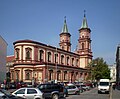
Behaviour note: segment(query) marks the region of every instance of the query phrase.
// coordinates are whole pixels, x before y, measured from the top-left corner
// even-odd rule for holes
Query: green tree
[[[97,80],[97,81],[102,78],[105,79],[110,79],[110,68],[109,70],[107,63],[102,59],[104,58],[97,58],[93,60],[92,61],[89,65],[90,66],[91,74],[92,79]]]

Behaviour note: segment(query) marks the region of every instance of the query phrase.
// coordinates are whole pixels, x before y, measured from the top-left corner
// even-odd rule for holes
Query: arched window
[[[67,57],[67,65],[69,65],[69,57]]]
[[[26,59],[30,59],[30,51],[27,51],[26,54]]]
[[[82,51],[84,48],[84,43],[82,43]]]
[[[17,48],[16,47],[15,52],[16,59],[19,59],[19,49]]]
[[[64,80],[67,80],[67,71],[64,71]]]
[[[26,80],[30,80],[30,73],[28,73],[30,72],[26,73]]]
[[[64,64],[64,55],[61,55],[61,64]]]
[[[48,52],[48,62],[51,62],[51,52]]]
[[[41,50],[39,52],[39,60],[42,61],[43,61],[44,57],[44,52],[45,51]]]
[[[49,70],[49,80],[53,80],[53,70]]]
[[[26,48],[26,59],[31,59],[31,53],[32,49],[30,48]]]
[[[19,70],[16,70],[16,80],[19,81]]]
[[[79,60],[77,58],[76,62],[76,66],[78,66]]]
[[[25,70],[25,78],[26,80],[30,80],[31,79],[31,75],[32,71],[30,70]]]
[[[55,54],[55,63],[58,63],[58,54]]]
[[[63,51],[64,50],[64,46],[62,46]]]
[[[72,58],[72,66],[74,66],[74,58]]]

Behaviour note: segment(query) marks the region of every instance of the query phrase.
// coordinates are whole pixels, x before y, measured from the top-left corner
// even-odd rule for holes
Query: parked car
[[[44,94],[37,88],[22,88],[18,89],[12,93],[12,95],[17,96],[18,96],[29,99],[44,99]]]
[[[20,82],[16,83],[16,88],[18,89],[23,87],[27,87],[27,84],[24,82]]]
[[[1,83],[1,88],[4,89],[5,89],[5,84],[3,83]]]
[[[78,88],[81,94],[84,90],[80,84],[76,84],[76,85]]]
[[[90,90],[90,87],[85,85],[84,83],[83,85],[80,86],[82,87],[84,91]]]
[[[16,89],[16,83],[15,82],[11,82],[9,85],[9,88],[12,89]]]
[[[34,87],[31,82],[28,82],[26,83],[27,87]]]
[[[55,83],[48,83],[44,84],[41,84],[36,87],[41,90],[44,94],[45,98],[60,99],[58,98],[64,97],[64,89],[63,85]]]
[[[93,88],[93,83],[91,82],[85,82],[84,84],[87,86],[89,86],[89,88]]]
[[[79,88],[75,85],[70,83],[69,85],[68,83],[66,87],[68,91],[68,94],[78,94],[79,96],[80,93]]]
[[[0,99],[26,99],[24,98],[12,95],[10,95],[12,94],[7,91],[3,89],[0,89]]]
[[[1,88],[7,90],[9,88],[8,85],[8,84],[1,83]]]
[[[68,97],[68,91],[66,87],[64,86],[63,85],[64,89],[64,97]]]

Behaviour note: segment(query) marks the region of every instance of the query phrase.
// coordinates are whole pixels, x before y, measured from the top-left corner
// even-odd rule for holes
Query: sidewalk
[[[112,90],[112,99],[120,99],[120,88],[116,88],[115,90]]]

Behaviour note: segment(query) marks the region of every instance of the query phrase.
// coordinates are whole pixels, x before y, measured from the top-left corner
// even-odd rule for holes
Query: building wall
[[[116,64],[112,65],[109,66],[110,72],[111,82],[115,82],[116,80]]]
[[[117,46],[116,57],[116,81],[118,84],[119,86],[120,84],[120,45]]]
[[[1,82],[5,81],[3,80],[6,79],[6,62],[7,48],[7,44],[5,40],[0,36],[0,82]]]
[[[18,81],[31,82],[33,78],[36,82],[40,82],[51,81],[56,79],[60,82],[70,82],[79,81],[82,77],[82,80],[85,80],[88,73],[87,69],[83,68],[81,68],[79,64],[80,64],[79,58],[80,58],[79,54],[77,54],[60,49],[55,47],[38,42],[29,40],[20,40],[22,41],[18,41],[14,42],[14,49],[15,57],[13,66],[10,71],[11,73],[11,80],[13,81],[20,80]],[[26,58],[27,53],[28,49],[30,53],[30,58],[28,59]],[[42,54],[40,57],[40,52],[42,49]],[[56,61],[55,58],[55,54],[57,54]],[[17,52],[18,50],[18,54]],[[48,57],[49,55],[49,59]]]

